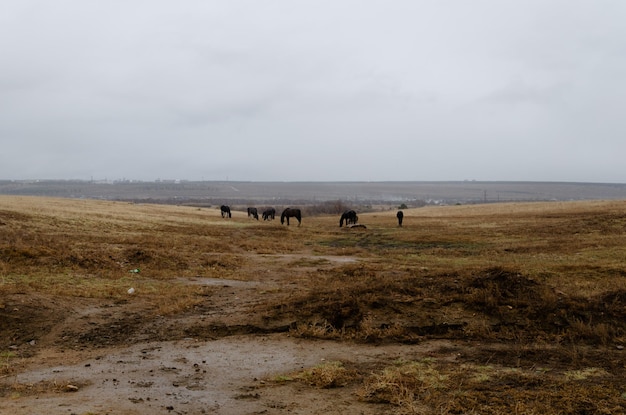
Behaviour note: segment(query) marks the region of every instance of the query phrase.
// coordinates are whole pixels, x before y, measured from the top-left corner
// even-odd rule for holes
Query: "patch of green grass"
[[[12,361],[16,358],[16,354],[11,351],[2,351],[0,354],[0,376],[9,375],[12,371],[13,366]]]

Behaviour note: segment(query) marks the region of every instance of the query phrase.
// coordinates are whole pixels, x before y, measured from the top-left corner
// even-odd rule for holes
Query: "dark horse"
[[[248,217],[252,216],[253,217],[257,220],[259,219],[258,215],[257,208],[250,208],[250,207],[247,209]]]
[[[263,220],[272,220],[275,218],[275,214],[276,212],[274,208],[269,208],[265,210],[264,210],[262,214]]]
[[[358,221],[358,217],[355,211],[353,210],[349,210],[344,212],[341,216],[340,221],[340,225],[338,226],[342,227],[345,220],[346,226],[350,224],[356,224]]]
[[[287,223],[288,226],[289,224],[289,218],[291,217],[295,217],[298,221],[298,226],[300,226],[301,222],[301,210],[296,208],[287,208],[282,212],[281,217],[281,224],[285,224],[284,223],[286,217]]]
[[[397,216],[399,226],[402,227],[403,217],[404,215],[402,210],[398,211],[396,216]]]
[[[231,215],[230,207],[225,205],[223,205],[219,208],[221,209],[221,214],[223,218],[227,217],[229,218],[233,217]]]

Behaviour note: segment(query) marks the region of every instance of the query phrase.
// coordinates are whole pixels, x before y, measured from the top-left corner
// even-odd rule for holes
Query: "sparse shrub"
[[[431,397],[440,393],[448,387],[450,376],[441,372],[433,362],[428,360],[420,361],[409,361],[399,360],[394,365],[384,369],[379,373],[374,373],[365,379],[363,386],[359,392],[359,396],[364,400],[375,403],[388,403],[400,406],[412,407],[417,400],[426,405]]]
[[[332,325],[325,321],[319,322],[312,322],[296,324],[296,326],[289,332],[294,335],[305,338],[312,338],[337,339],[343,336],[343,331],[337,329]]]
[[[570,326],[567,331],[567,336],[573,340],[585,340],[592,343],[607,345],[613,337],[611,328],[606,323],[594,323],[592,320],[588,321],[584,321],[578,318],[574,318],[570,323]]]
[[[282,375],[276,379],[281,382],[288,381],[299,381],[311,386],[322,388],[336,388],[344,386],[359,379],[358,371],[351,369],[347,369],[341,361],[331,361],[322,363],[312,368],[306,369],[286,376]]]

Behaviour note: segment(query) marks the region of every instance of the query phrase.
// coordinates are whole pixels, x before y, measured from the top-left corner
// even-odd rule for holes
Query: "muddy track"
[[[12,316],[12,322],[29,327],[30,331],[12,337],[10,348],[21,357],[19,367],[0,381],[0,394],[6,403],[5,410],[17,415],[37,413],[116,414],[203,414],[328,413],[379,414],[382,408],[361,402],[350,385],[338,390],[316,390],[297,384],[279,384],[272,380],[277,376],[327,361],[339,360],[375,369],[392,358],[431,355],[441,349],[451,359],[455,359],[456,349],[446,342],[435,342],[410,346],[391,345],[381,346],[298,339],[289,335],[290,325],[268,320],[254,314],[255,304],[249,305],[244,301],[236,308],[221,307],[213,301],[181,315],[147,317],[151,311],[134,298],[114,302],[85,299],[33,298],[16,294],[6,300],[2,314]],[[251,295],[249,284],[219,287],[215,298],[228,303]]]

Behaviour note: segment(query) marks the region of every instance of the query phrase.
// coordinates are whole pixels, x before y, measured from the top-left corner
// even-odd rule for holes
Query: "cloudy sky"
[[[3,0],[0,11],[0,179],[158,179],[282,181],[497,180],[626,182],[626,2],[622,0],[219,0]]]

